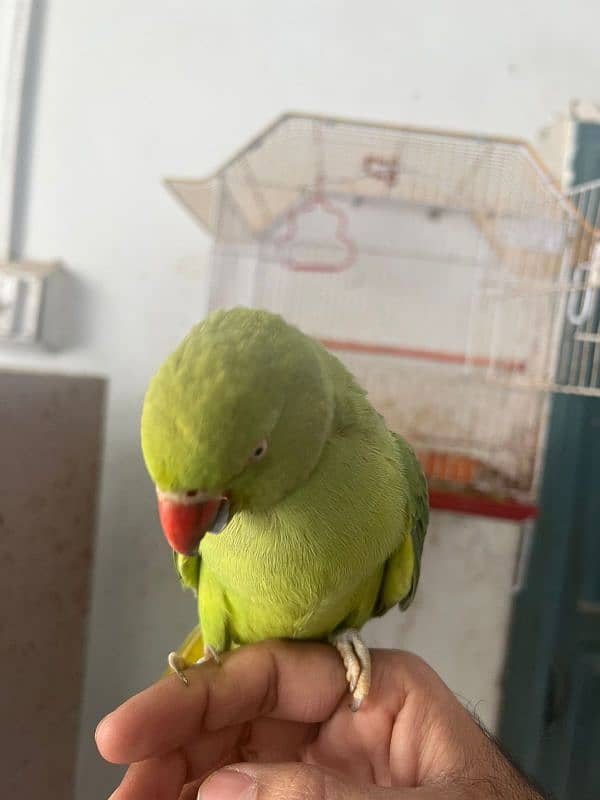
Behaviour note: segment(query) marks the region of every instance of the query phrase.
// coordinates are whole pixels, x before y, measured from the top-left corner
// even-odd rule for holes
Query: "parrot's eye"
[[[258,443],[252,451],[250,455],[250,460],[255,462],[261,460],[267,452],[268,447],[267,440],[263,439]]]

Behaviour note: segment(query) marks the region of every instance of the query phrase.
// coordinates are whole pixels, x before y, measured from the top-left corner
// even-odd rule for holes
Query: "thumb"
[[[198,800],[410,800],[413,796],[413,789],[390,789],[351,782],[331,771],[300,763],[271,765],[261,764],[245,764],[233,765],[212,774],[201,786],[197,796]],[[420,800],[427,800],[420,792]]]

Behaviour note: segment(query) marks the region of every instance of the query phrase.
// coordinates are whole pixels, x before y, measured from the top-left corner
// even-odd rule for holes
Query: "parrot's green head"
[[[202,536],[208,531],[217,532],[225,526],[230,515],[242,509],[266,510],[304,482],[318,463],[331,428],[334,409],[334,387],[325,369],[320,346],[280,317],[264,311],[238,308],[213,313],[191,331],[152,379],[145,398],[141,426],[142,447],[145,463],[158,492],[160,516],[167,540],[176,551],[187,554],[196,552]]]

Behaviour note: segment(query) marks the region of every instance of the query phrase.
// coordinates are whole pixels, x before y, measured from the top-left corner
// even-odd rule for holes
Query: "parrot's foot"
[[[348,629],[332,636],[332,642],[340,654],[346,669],[346,677],[352,698],[351,708],[354,712],[358,710],[369,693],[371,682],[371,659],[369,650],[363,641],[358,630],[354,629]]]
[[[200,664],[204,663],[210,660],[214,660],[216,664],[220,665],[222,662],[220,655],[211,645],[205,645],[205,654],[202,658],[198,659],[195,663]]]
[[[168,662],[169,666],[178,676],[183,683],[187,686],[189,686],[189,681],[185,674],[185,671],[189,666],[185,660],[175,652],[171,652],[168,656]]]
[[[168,656],[168,663],[170,667],[178,676],[185,686],[189,686],[189,681],[184,672],[191,666],[185,659],[175,652],[171,652]],[[208,645],[205,648],[205,655],[194,663],[194,665],[199,665],[208,661],[213,660],[218,664],[222,664],[220,656],[212,646]]]

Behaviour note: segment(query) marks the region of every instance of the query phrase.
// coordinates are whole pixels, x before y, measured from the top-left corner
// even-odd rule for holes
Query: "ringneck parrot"
[[[183,585],[197,593],[199,628],[168,661],[186,683],[184,671],[194,659],[216,658],[231,648],[272,637],[332,641],[343,658],[354,710],[360,706],[370,688],[370,658],[359,631],[371,617],[382,615],[394,605],[406,609],[415,595],[428,519],[428,488],[417,458],[405,440],[390,431],[346,367],[324,347],[279,316],[263,310],[238,308],[216,311],[192,329],[151,380],[144,400],[140,436],[145,464],[156,489],[161,523]]]

